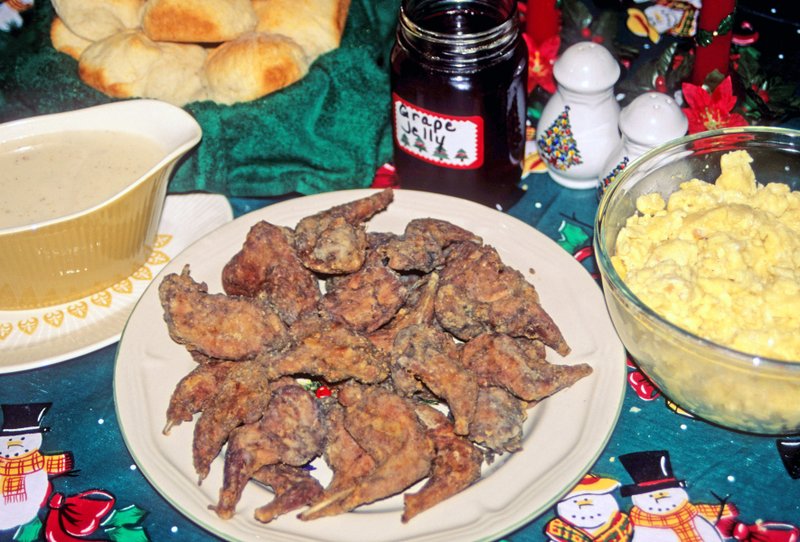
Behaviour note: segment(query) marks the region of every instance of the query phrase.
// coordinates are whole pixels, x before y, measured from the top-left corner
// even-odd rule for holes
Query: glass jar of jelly
[[[523,193],[519,187],[525,148],[527,49],[521,37],[515,0],[403,0],[400,10],[395,42],[391,57],[392,117],[395,165],[400,187],[449,194],[507,210]]]

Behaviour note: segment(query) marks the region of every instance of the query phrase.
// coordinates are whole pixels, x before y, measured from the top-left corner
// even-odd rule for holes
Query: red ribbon
[[[720,520],[717,524],[717,528],[724,537],[743,542],[798,542],[800,539],[800,528],[789,524],[774,522],[760,522],[750,525],[738,521],[733,517],[728,517]]]
[[[64,542],[87,541],[84,537],[96,532],[102,519],[113,507],[115,503],[114,496],[102,490],[89,490],[66,498],[62,493],[54,493],[48,504],[50,509],[45,522],[45,537],[48,542]]]

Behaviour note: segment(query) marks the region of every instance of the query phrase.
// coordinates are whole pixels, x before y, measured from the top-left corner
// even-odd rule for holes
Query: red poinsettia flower
[[[744,126],[748,125],[747,120],[741,115],[732,111],[736,104],[736,98],[732,92],[732,85],[730,76],[728,76],[710,93],[701,86],[686,83],[682,84],[683,97],[689,107],[682,109],[689,121],[688,130],[690,134],[727,127]]]
[[[550,94],[554,93],[556,89],[556,84],[553,75],[553,65],[555,62],[560,45],[561,40],[559,35],[555,35],[543,41],[541,45],[535,44],[531,38],[526,34],[523,35],[528,47],[528,93],[533,92],[538,86]]]

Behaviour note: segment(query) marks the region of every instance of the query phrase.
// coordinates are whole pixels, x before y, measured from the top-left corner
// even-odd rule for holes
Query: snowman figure
[[[71,452],[43,455],[40,451],[44,433],[50,429],[41,426],[41,419],[52,403],[33,403],[29,404],[2,404],[3,424],[0,430],[0,532],[26,524],[35,519],[50,492],[50,475],[63,474],[73,469],[73,457]]]
[[[621,485],[617,480],[604,478],[588,473],[572,490],[559,501],[556,507],[557,518],[550,520],[544,530],[549,540],[560,542],[606,541],[625,542],[630,540],[632,529],[628,516],[620,512],[618,503],[612,492]]]
[[[0,3],[0,31],[10,31],[15,28],[20,28],[23,24],[23,20],[20,13],[33,7],[34,0],[7,0]]]
[[[639,452],[623,455],[619,458],[624,467],[634,480],[634,484],[622,486],[620,492],[623,497],[631,497],[633,506],[628,513],[633,524],[633,542],[720,542],[724,540],[714,523],[720,518],[730,515],[731,509],[730,505],[692,504],[685,489],[685,481],[676,479],[673,473],[668,452],[662,450]]]

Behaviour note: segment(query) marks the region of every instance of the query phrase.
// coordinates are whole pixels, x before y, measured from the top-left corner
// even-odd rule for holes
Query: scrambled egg
[[[613,266],[630,289],[646,304],[669,321],[702,337],[749,354],[800,362],[800,193],[781,183],[759,184],[750,165],[753,159],[744,150],[726,153],[721,159],[721,174],[713,184],[696,179],[681,183],[680,188],[665,201],[660,194],[647,194],[637,199],[637,214],[629,218],[618,236]]]

